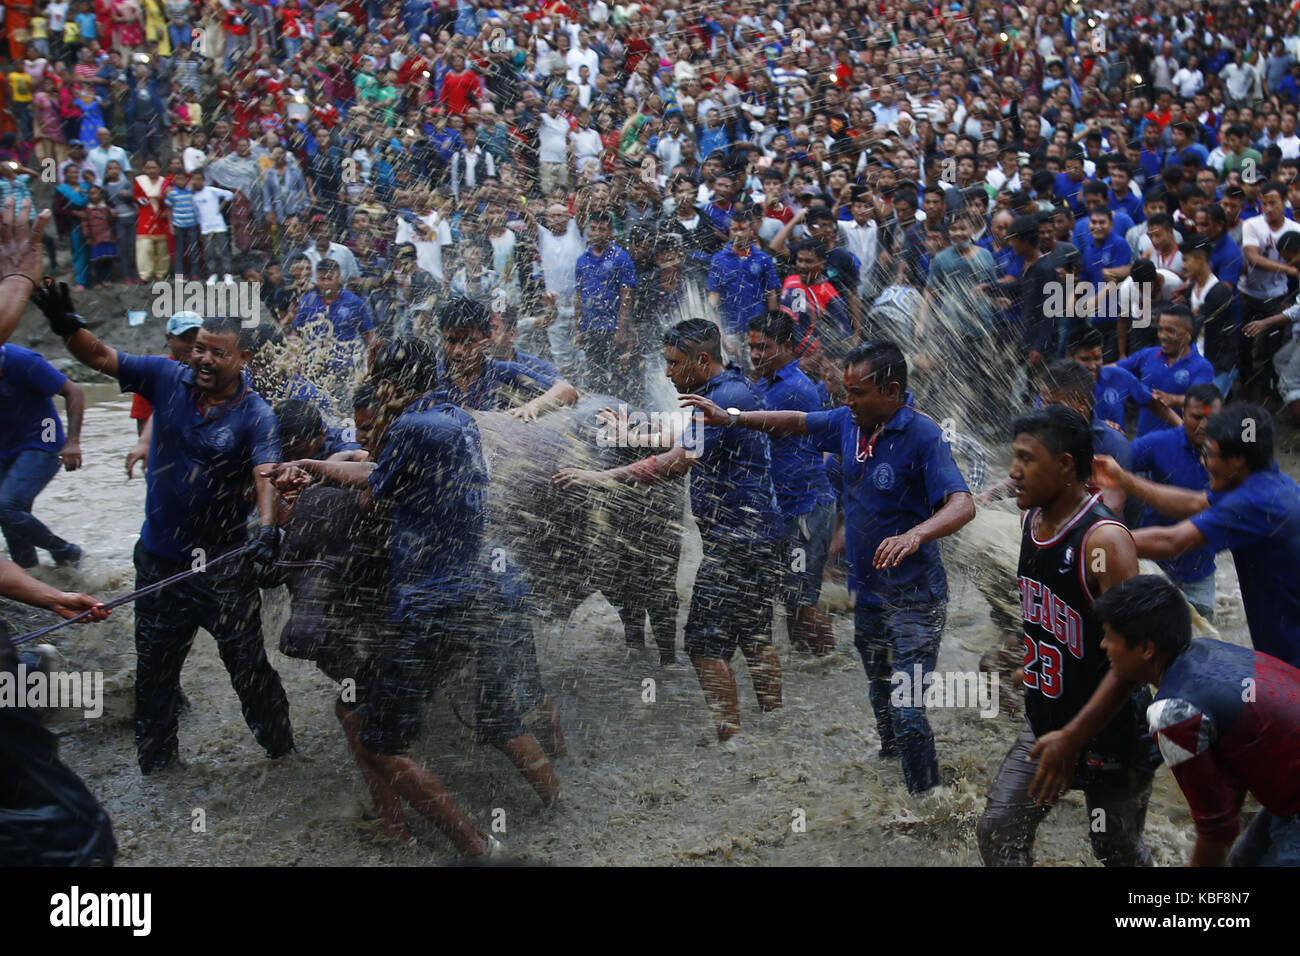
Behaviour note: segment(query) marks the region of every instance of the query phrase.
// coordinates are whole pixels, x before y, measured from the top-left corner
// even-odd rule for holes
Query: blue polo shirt
[[[1094,454],[1102,454],[1110,456],[1126,471],[1132,471],[1133,454],[1131,446],[1125,436],[1094,415],[1091,429],[1092,433]]]
[[[1132,250],[1116,227],[1101,243],[1097,243],[1090,234],[1086,234],[1079,247],[1082,260],[1081,278],[1099,287],[1104,284],[1103,270],[1129,265],[1133,258]],[[1110,308],[1117,297],[1104,294],[1098,297],[1096,313],[1092,318],[1093,324],[1114,323],[1119,316],[1110,314]]]
[[[1152,481],[1198,491],[1209,491],[1209,477],[1202,461],[1200,449],[1191,443],[1184,428],[1169,428],[1137,438],[1133,444],[1133,471],[1148,472]],[[1215,550],[1207,546],[1189,552],[1171,561],[1158,562],[1164,571],[1177,581],[1190,583],[1203,580],[1215,573]],[[1141,521],[1141,527],[1176,525],[1180,522],[1148,507]]]
[[[1128,190],[1122,195],[1117,195],[1112,188],[1108,195],[1108,202],[1113,214],[1124,213],[1135,225],[1144,222],[1146,218],[1143,206],[1143,200]]]
[[[1237,286],[1243,265],[1243,254],[1241,249],[1228,232],[1225,232],[1218,241],[1211,246],[1209,259],[1212,273],[1221,281]]]
[[[327,306],[316,291],[303,295],[292,327],[294,331],[304,331],[308,344],[319,347],[334,346],[333,353],[326,362],[329,367],[345,369],[350,365],[352,344],[374,328],[373,318],[368,307],[360,297],[346,289],[341,291],[333,303]],[[323,318],[328,325],[328,331],[320,323]]]
[[[706,283],[707,290],[720,295],[719,314],[724,332],[730,335],[747,333],[749,319],[767,312],[766,296],[769,291],[780,291],[781,281],[772,258],[754,245],[745,257],[738,256],[729,244],[711,258]]]
[[[1152,391],[1127,369],[1114,365],[1101,366],[1094,391],[1095,400],[1094,411],[1097,418],[1106,421],[1113,421],[1122,426],[1126,423],[1126,401],[1131,400],[1140,408],[1145,408],[1153,399]]]
[[[509,361],[520,366],[530,373],[539,382],[549,380],[551,385],[562,376],[554,364],[539,357],[515,349],[513,356]],[[550,387],[549,383],[546,387]]]
[[[931,516],[950,494],[969,491],[937,423],[908,405],[901,408],[885,426],[868,455],[865,448],[867,438],[855,423],[848,406],[825,412],[810,413],[805,426],[817,449],[840,454],[850,589],[856,591],[858,605],[874,609],[891,603],[909,604],[943,602],[947,599],[946,579],[937,541],[927,542],[894,569],[877,571],[873,566],[875,553],[882,540],[905,532]]]
[[[823,505],[834,503],[835,495],[831,490],[823,464],[823,456],[806,435],[770,439],[771,474],[782,516],[786,519],[806,514]],[[768,410],[788,410],[814,412],[822,410],[822,399],[811,379],[801,369],[795,359],[770,378],[760,379],[755,385]]]
[[[462,391],[441,368],[439,376],[439,387],[446,400],[467,409],[491,411],[503,411],[513,407],[516,403],[512,391],[526,392],[530,398],[541,394],[551,387],[559,376],[553,377],[541,369],[531,369],[514,362],[502,362],[485,357],[480,377],[466,391]]]
[[[1300,589],[1296,585],[1297,570],[1300,566],[1300,487],[1288,476],[1281,474],[1274,465],[1271,470],[1253,473],[1231,492],[1209,492],[1210,508],[1190,518],[1214,551],[1228,549],[1232,552],[1241,589],[1244,608],[1254,648],[1300,668]]]
[[[690,497],[693,514],[704,542],[776,542],[783,536],[783,523],[772,481],[769,437],[760,431],[737,427],[692,425],[680,444],[698,457],[690,472]],[[742,411],[764,410],[765,406],[758,389],[734,367],[728,367],[705,383],[698,392],[724,409],[734,407]]]
[[[240,391],[234,398],[205,412],[199,406],[200,395],[191,367],[160,356],[141,356],[118,351],[119,379],[122,390],[138,393],[152,403],[154,424],[146,474],[146,514],[140,540],[147,550],[168,560],[191,562],[194,548],[203,548],[209,558],[244,543],[248,516],[252,508],[244,493],[252,484],[251,471],[256,466],[280,461],[281,449],[278,422],[271,407],[254,391],[245,372]]]
[[[1184,394],[1191,385],[1213,382],[1214,370],[1212,364],[1201,355],[1193,343],[1188,354],[1177,360],[1171,365],[1167,364],[1159,346],[1152,346],[1137,352],[1116,364],[1137,376],[1147,388],[1160,390],[1172,394]],[[1139,413],[1137,432],[1138,436],[1171,427],[1144,406]]]
[[[1054,192],[1057,197],[1066,201],[1073,214],[1076,218],[1084,214],[1086,208],[1083,199],[1082,190],[1087,181],[1086,176],[1083,181],[1076,183],[1064,172],[1056,173]]]
[[[390,426],[376,466],[368,478],[374,500],[392,502],[392,528],[389,547],[391,586],[389,620],[399,621],[413,613],[432,613],[477,597],[488,575],[482,561],[489,475],[476,423],[466,410],[442,401],[442,393],[431,393],[416,400]]]
[[[726,209],[710,201],[703,209],[703,215],[707,217],[713,229],[719,232],[724,236],[728,235],[732,219],[732,215],[736,208],[734,202]]]
[[[622,288],[636,287],[636,271],[632,260],[626,251],[612,242],[603,255],[597,257],[589,247],[577,259],[575,269],[577,289],[581,297],[581,312],[580,331],[596,330],[611,331],[617,330]]]
[[[35,351],[8,344],[0,347],[0,421],[0,461],[8,462],[24,451],[36,449],[57,453],[65,444],[65,435],[62,422],[51,397],[61,392],[67,378]],[[51,420],[54,424],[54,442],[42,441],[47,430],[45,422]]]

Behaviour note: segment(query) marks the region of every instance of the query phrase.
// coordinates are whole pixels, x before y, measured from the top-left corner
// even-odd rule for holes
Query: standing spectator
[[[575,346],[584,352],[586,365],[585,387],[594,392],[613,394],[618,390],[618,369],[630,361],[635,342],[630,322],[633,291],[636,285],[636,269],[628,253],[613,241],[612,216],[601,209],[588,218],[588,247],[575,262],[574,320],[576,329]]]
[[[173,239],[173,275],[196,279],[199,275],[199,223],[189,176],[182,174],[175,178],[165,192],[164,203],[168,207]]]
[[[743,368],[750,367],[748,343],[750,320],[778,309],[781,282],[773,259],[755,243],[753,233],[755,218],[751,209],[738,210],[730,219],[728,245],[711,257],[708,271],[707,286],[710,303],[720,318],[727,360]],[[796,352],[804,344],[796,340]]]
[[[136,228],[136,257],[140,280],[146,283],[167,279],[166,273],[170,263],[170,254],[168,246],[169,225],[164,206],[165,179],[161,176],[158,160],[151,158],[145,161],[142,174],[135,178],[133,192],[138,208]]]
[[[233,200],[234,192],[208,185],[202,172],[190,173],[190,183],[201,239],[204,264],[209,274],[206,284],[214,285],[220,273],[223,283],[233,282],[230,238],[226,221],[222,212],[224,206]]]
[[[112,213],[120,276],[125,284],[133,284],[138,280],[136,258],[137,230],[137,205],[134,195],[134,183],[125,176],[119,163],[114,160],[107,163],[105,170],[104,189],[109,208]]]
[[[83,290],[90,282],[89,256],[81,223],[88,201],[88,188],[90,181],[82,178],[86,175],[71,165],[65,169],[65,180],[56,187],[54,205],[55,220],[61,237],[66,237],[70,242],[77,290]]]

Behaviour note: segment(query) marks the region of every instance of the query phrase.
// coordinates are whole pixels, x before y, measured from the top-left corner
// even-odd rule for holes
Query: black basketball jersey
[[[1092,495],[1050,540],[1039,541],[1032,530],[1039,508],[1024,515],[1017,577],[1022,607],[1026,714],[1036,737],[1063,728],[1088,702],[1109,669],[1109,660],[1101,647],[1102,627],[1090,610],[1094,599],[1087,581],[1091,557],[1083,553],[1092,530],[1107,524],[1125,527],[1103,503],[1099,492]],[[1145,766],[1147,754],[1135,754],[1135,742],[1146,736],[1143,716],[1151,695],[1143,686],[1130,703],[1085,748],[1076,771],[1076,787],[1097,781],[1098,775],[1131,767],[1136,757]]]

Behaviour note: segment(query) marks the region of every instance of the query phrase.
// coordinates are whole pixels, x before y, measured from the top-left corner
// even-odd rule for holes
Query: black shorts
[[[422,712],[440,683],[452,672],[468,662],[474,664],[475,734],[484,742],[500,744],[524,734],[523,717],[541,701],[542,691],[537,667],[533,632],[524,607],[491,600],[476,600],[427,614],[411,615],[397,626],[391,644],[370,661],[368,690],[361,711],[363,719],[362,744],[375,753],[389,755],[405,753],[419,732]]]
[[[782,579],[775,554],[776,543],[721,542],[704,539],[701,563],[697,571],[685,632],[685,647],[688,655],[730,661],[739,645],[747,650],[771,644],[774,597],[781,593]]]

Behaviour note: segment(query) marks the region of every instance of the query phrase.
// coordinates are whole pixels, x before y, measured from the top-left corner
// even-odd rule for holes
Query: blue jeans
[[[57,536],[30,513],[35,499],[54,477],[60,467],[57,452],[40,449],[27,449],[10,459],[0,463],[0,526],[7,542],[11,560],[23,567],[32,567],[38,563],[37,548],[46,549],[57,560],[63,559],[75,547]]]
[[[1213,384],[1218,388],[1226,403],[1228,394],[1236,380],[1238,376],[1238,369],[1235,367],[1226,372],[1216,373],[1213,380]]]
[[[91,281],[89,251],[84,241],[81,227],[78,225],[73,227],[70,236],[75,279],[77,286],[88,286]]]
[[[175,275],[189,277],[199,275],[199,253],[200,249],[199,230],[198,225],[189,227],[174,226],[173,271]],[[189,266],[188,271],[183,267]]]
[[[923,700],[920,706],[895,707],[891,699],[893,673],[904,673],[911,679],[916,665],[920,665],[923,678],[935,669],[941,636],[946,620],[946,603],[926,602],[870,607],[859,602],[855,614],[855,645],[862,657],[868,680],[868,693],[884,753],[898,748],[909,793],[924,793],[940,783],[933,733],[927,720]],[[912,705],[919,694],[907,695]]]
[[[1300,867],[1300,813],[1281,818],[1261,808],[1233,847],[1229,857],[1229,865],[1233,867]]]

